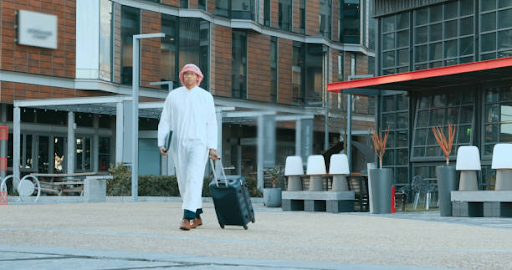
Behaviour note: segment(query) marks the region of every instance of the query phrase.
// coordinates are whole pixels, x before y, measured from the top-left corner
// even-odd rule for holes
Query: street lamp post
[[[138,131],[139,127],[138,122],[139,114],[138,110],[139,102],[140,61],[140,40],[143,39],[152,38],[165,37],[165,33],[153,33],[149,34],[143,34],[133,35],[133,56],[132,85],[132,99],[133,103],[132,112],[132,169],[132,200],[137,202],[138,198]]]

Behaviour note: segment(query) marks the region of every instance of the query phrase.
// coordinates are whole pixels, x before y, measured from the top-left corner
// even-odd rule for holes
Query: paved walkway
[[[227,226],[223,231],[218,225],[212,203],[205,203],[204,226],[188,232],[180,231],[178,227],[182,213],[179,202],[173,200],[165,202],[82,204],[74,203],[0,206],[0,269],[215,269],[247,269],[251,270],[282,269],[428,270],[437,269],[512,269],[512,219],[470,218],[440,218],[438,212],[402,213],[386,215],[372,215],[365,213],[331,214],[327,213],[287,212],[255,204],[256,223],[250,223],[247,231],[240,227]]]

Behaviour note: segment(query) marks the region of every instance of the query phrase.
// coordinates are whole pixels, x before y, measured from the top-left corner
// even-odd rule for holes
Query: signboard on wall
[[[21,45],[33,46],[53,49],[57,49],[57,16],[36,12],[24,10],[18,10],[17,19],[17,43]]]

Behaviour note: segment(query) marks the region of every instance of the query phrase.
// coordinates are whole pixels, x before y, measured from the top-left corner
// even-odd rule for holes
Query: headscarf
[[[200,69],[196,65],[192,64],[188,64],[184,66],[180,72],[179,77],[180,81],[183,86],[185,86],[184,79],[184,73],[188,71],[191,71],[197,74],[198,78],[197,86],[199,86],[204,77]]]

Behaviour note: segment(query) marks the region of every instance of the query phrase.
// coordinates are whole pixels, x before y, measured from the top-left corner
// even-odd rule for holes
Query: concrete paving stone
[[[218,225],[213,204],[204,202],[203,227],[186,232],[177,229],[183,213],[178,199],[158,202],[139,202],[51,204],[16,205],[0,206],[0,253],[21,254],[15,258],[23,259],[24,254],[38,254],[42,256],[70,256],[63,259],[59,257],[39,260],[46,264],[54,263],[55,269],[79,269],[62,264],[69,260],[75,264],[89,266],[88,262],[103,269],[136,269],[152,263],[163,263],[150,266],[155,268],[188,269],[316,269],[424,270],[441,269],[495,270],[512,269],[512,224],[511,219],[499,218],[440,217],[436,211],[377,215],[365,213],[338,213],[291,211],[283,211],[279,208],[267,208],[255,203],[256,223],[250,223],[248,231],[238,226],[228,226],[223,230]],[[14,260],[0,260],[0,269],[20,269],[5,265]],[[29,264],[36,260],[17,260]]]

